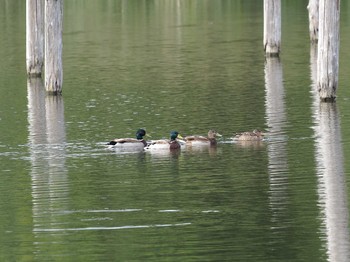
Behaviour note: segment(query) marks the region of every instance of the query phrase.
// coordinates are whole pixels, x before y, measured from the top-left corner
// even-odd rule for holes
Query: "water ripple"
[[[130,225],[126,226],[106,227],[95,227],[75,228],[35,228],[34,227],[33,232],[54,232],[73,231],[86,231],[107,230],[114,230],[133,229],[148,228],[167,227],[171,227],[184,226],[191,225],[191,223],[177,223],[175,224],[165,224],[145,225]]]

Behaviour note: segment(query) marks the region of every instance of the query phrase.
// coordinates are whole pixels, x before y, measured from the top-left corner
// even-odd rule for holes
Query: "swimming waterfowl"
[[[186,145],[191,146],[214,146],[217,144],[216,137],[220,137],[223,136],[214,130],[210,130],[208,131],[208,135],[207,137],[203,136],[195,135],[190,136],[186,136],[184,139],[186,143]]]
[[[182,139],[182,136],[176,131],[172,131],[170,134],[170,140],[165,139],[149,141],[146,147],[144,148],[147,150],[159,150],[157,149],[164,150],[176,150],[181,148],[181,146],[178,140],[176,139],[178,138]]]
[[[143,137],[146,135],[146,131],[143,129],[138,129],[136,133],[136,138],[117,138],[106,144],[109,145],[113,148],[118,149],[136,149],[143,150],[147,143],[144,139]]]
[[[264,136],[264,133],[261,131],[257,129],[254,129],[254,130],[250,132],[250,131],[240,133],[236,133],[232,139],[238,141],[258,141],[263,140]]]

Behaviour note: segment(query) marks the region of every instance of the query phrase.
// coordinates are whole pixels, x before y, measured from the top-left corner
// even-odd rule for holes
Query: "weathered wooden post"
[[[339,29],[340,7],[340,0],[320,0],[319,11],[319,32],[318,49],[317,72],[317,86],[320,98],[323,101],[334,101],[336,98],[336,92],[338,85],[339,56]]]
[[[281,43],[281,0],[264,0],[264,35],[263,39],[264,49],[266,56],[279,56]]]
[[[62,41],[63,19],[63,0],[46,0],[45,3],[45,85],[46,89],[49,93],[56,94],[60,94],[62,91],[63,74],[62,63]]]
[[[44,60],[44,4],[42,0],[27,0],[26,3],[26,65],[27,73],[29,77],[40,77],[42,73],[43,66]]]
[[[309,15],[309,27],[310,39],[312,43],[317,43],[318,39],[319,23],[319,0],[309,0],[309,3],[307,7]]]

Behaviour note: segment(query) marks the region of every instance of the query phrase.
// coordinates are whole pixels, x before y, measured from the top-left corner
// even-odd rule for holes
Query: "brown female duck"
[[[188,146],[215,146],[217,143],[216,137],[220,137],[223,136],[214,130],[209,130],[208,132],[208,136],[202,136],[198,135],[186,136],[184,139],[187,147]]]
[[[264,139],[264,133],[261,131],[257,129],[252,130],[254,131],[250,131],[239,133],[233,134],[235,135],[231,138],[234,140],[239,141],[260,141]]]

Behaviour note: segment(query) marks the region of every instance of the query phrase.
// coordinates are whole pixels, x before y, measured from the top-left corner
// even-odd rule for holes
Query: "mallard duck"
[[[234,137],[231,139],[238,141],[258,141],[263,140],[264,136],[264,133],[261,131],[257,129],[254,129],[254,130],[250,132],[250,131],[239,133],[234,134]]]
[[[119,149],[136,149],[143,150],[144,148],[147,144],[143,137],[146,135],[146,131],[143,129],[138,129],[136,133],[136,138],[117,138],[107,143],[108,146],[109,144],[112,148]]]
[[[157,149],[164,150],[176,150],[181,148],[181,146],[178,140],[176,139],[178,138],[182,139],[182,136],[176,131],[172,131],[170,134],[170,140],[165,139],[149,141],[147,144],[148,145],[144,148],[147,150],[159,150]]]
[[[203,136],[195,135],[190,136],[186,136],[184,139],[186,143],[186,145],[191,146],[214,146],[217,144],[216,137],[220,137],[223,136],[214,130],[210,130],[208,131],[208,135],[207,137]]]

